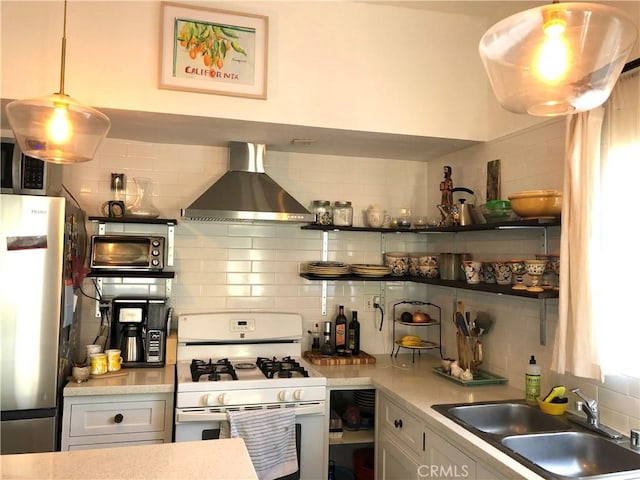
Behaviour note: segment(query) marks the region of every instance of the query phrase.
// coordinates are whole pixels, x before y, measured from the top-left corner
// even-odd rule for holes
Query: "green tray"
[[[508,379],[482,370],[478,370],[478,373],[474,376],[473,380],[462,380],[452,376],[444,371],[442,367],[433,367],[433,370],[439,375],[464,386],[473,386],[497,384],[503,384],[508,382]]]

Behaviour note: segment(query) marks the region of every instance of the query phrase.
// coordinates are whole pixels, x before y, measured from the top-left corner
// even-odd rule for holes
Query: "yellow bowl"
[[[561,212],[563,197],[561,192],[554,190],[533,190],[514,193],[509,198],[513,212],[518,215],[525,218],[556,217],[560,216]]]
[[[540,397],[536,398],[536,399],[539,406],[542,412],[551,415],[561,415],[565,413],[568,403],[545,403]]]

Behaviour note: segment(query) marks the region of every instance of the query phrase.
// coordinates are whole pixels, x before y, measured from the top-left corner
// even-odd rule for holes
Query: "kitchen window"
[[[640,72],[637,68],[621,76],[605,106],[568,117],[565,166],[563,220],[561,255],[559,318],[552,367],[555,371],[601,380],[607,375],[619,374],[640,377],[640,364],[637,360],[637,342],[640,337],[640,323],[634,310],[640,282],[640,268],[636,264],[638,239],[637,232],[638,216],[631,211],[640,179]]]

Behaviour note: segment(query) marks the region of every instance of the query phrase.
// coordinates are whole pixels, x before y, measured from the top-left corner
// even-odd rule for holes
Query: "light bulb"
[[[54,110],[54,112],[48,123],[47,128],[48,138],[52,140],[53,142],[58,144],[66,142],[70,136],[71,128],[67,114],[67,109],[62,106],[57,106]]]
[[[554,82],[560,80],[564,75],[567,69],[568,59],[567,48],[563,39],[561,36],[547,36],[538,56],[536,65],[539,76],[544,80],[548,82]]]
[[[565,11],[554,4],[543,11],[543,22],[542,27],[545,37],[544,43],[540,49],[536,62],[536,70],[538,74],[544,81],[551,82],[556,82],[562,78],[567,69],[567,49],[563,37],[567,24]]]

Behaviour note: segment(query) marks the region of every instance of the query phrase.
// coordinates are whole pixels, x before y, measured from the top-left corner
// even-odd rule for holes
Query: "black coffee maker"
[[[167,310],[165,298],[151,297],[122,296],[112,299],[112,312],[110,348],[121,350],[122,367],[162,367],[165,363],[166,332],[167,326]]]

